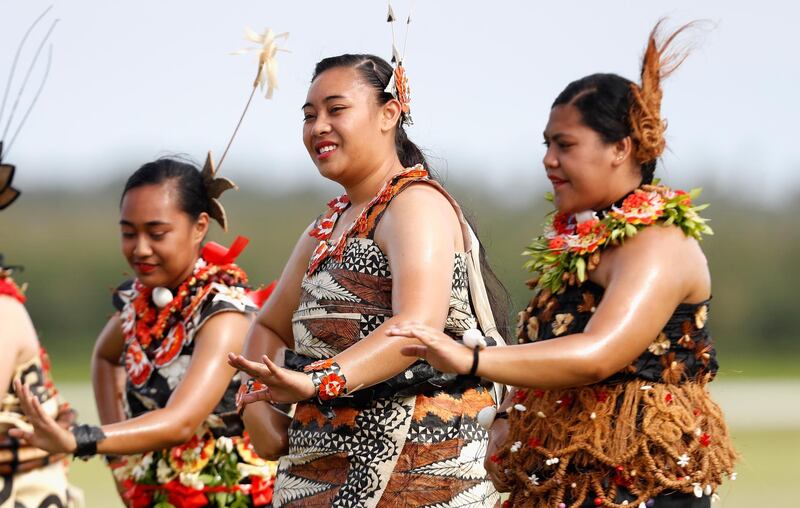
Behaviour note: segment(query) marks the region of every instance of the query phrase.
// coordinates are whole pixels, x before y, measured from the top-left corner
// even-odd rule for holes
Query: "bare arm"
[[[125,376],[124,369],[119,363],[124,347],[124,340],[119,319],[118,312],[106,324],[97,339],[93,353],[91,366],[94,395],[99,417],[102,424],[109,424],[119,422],[125,419],[122,402],[124,391]]]
[[[250,320],[247,316],[233,312],[225,312],[210,318],[195,336],[195,348],[186,374],[170,398],[165,408],[150,411],[138,417],[101,427],[107,437],[98,443],[98,454],[132,454],[161,449],[185,443],[219,402],[228,386],[235,371],[224,360],[226,351],[240,351]],[[24,409],[35,429],[35,433],[12,430],[14,436],[23,438],[36,446],[52,452],[74,452],[76,448],[74,436],[56,425],[54,421],[42,414],[41,407],[28,390],[17,384],[16,388],[20,390]]]
[[[299,303],[301,288],[301,282],[313,250],[316,246],[316,240],[308,235],[312,225],[305,230],[299,239],[285,267],[273,292],[249,330],[242,354],[247,359],[257,361],[265,354],[282,365],[283,350],[294,345],[291,322],[292,316]],[[242,416],[244,423],[256,452],[261,456],[268,459],[275,459],[284,453],[289,446],[286,431],[292,419],[263,401],[247,404]]]
[[[23,304],[8,296],[0,295],[0,341],[4,352],[0,357],[0,401],[5,397],[17,367],[21,363],[35,356],[38,352],[38,340],[35,330],[28,314]]]
[[[680,302],[699,301],[708,297],[710,284],[705,258],[694,240],[686,238],[677,228],[652,228],[642,231],[622,247],[606,253],[596,275],[607,288],[600,304],[583,333],[528,344],[486,349],[480,353],[478,374],[494,381],[512,385],[553,389],[585,385],[601,381],[622,369],[639,356],[656,337]],[[425,344],[406,348],[406,354],[420,354],[443,370],[467,373],[472,365],[472,352],[462,347],[454,347],[431,331],[413,323],[392,333],[401,337],[416,336]],[[674,259],[682,259],[681,265],[676,266]]]
[[[194,338],[196,345],[185,376],[171,396],[165,408],[152,411],[127,421],[103,426],[106,438],[98,444],[98,453],[123,454],[138,453],[178,445],[187,441],[220,401],[235,371],[224,362],[225,352],[241,350],[250,319],[241,313],[226,312],[212,317],[207,321]]]
[[[274,359],[281,357],[283,348],[294,348],[294,343],[291,319],[294,312],[298,307],[301,293],[301,283],[313,251],[317,244],[317,240],[308,234],[314,224],[311,224],[301,235],[283,270],[274,290],[260,311],[257,319],[248,333],[244,349],[244,356],[253,359],[258,359],[261,355],[265,354]]]
[[[376,232],[376,241],[388,258],[392,275],[392,298],[393,316],[369,335],[334,358],[347,378],[349,390],[353,391],[379,383],[401,372],[415,362],[399,353],[404,345],[415,343],[412,339],[405,341],[387,339],[386,330],[394,324],[408,320],[415,320],[442,330],[448,311],[455,251],[463,249],[460,225],[451,204],[436,190],[427,186],[415,185],[396,197],[386,212]],[[308,375],[280,368],[265,354],[263,364],[232,356],[228,359],[232,364],[258,378],[268,385],[271,399],[280,402],[296,402],[314,396],[314,387]]]
[[[400,352],[403,346],[415,343],[415,340],[390,340],[386,335],[386,330],[395,324],[411,319],[443,331],[449,307],[455,252],[463,249],[460,225],[451,204],[435,189],[426,185],[413,185],[392,201],[376,231],[375,239],[388,258],[392,277],[392,307],[393,315],[367,337],[336,356],[336,360],[347,377],[350,389],[372,386],[405,370],[418,359],[403,356]]]

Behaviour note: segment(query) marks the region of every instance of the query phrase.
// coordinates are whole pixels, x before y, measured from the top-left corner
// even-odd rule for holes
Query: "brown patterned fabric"
[[[494,403],[488,390],[473,379],[459,379],[441,388],[410,395],[396,392],[372,397],[364,403],[348,405],[348,398],[338,398],[336,407],[324,407],[314,401],[298,404],[289,432],[289,453],[280,460],[274,500],[275,506],[291,507],[330,506],[353,507],[491,507],[500,499],[487,477],[483,464],[488,437],[475,418],[479,410]],[[355,228],[347,240],[340,257],[331,254],[303,279],[301,301],[293,319],[295,354],[312,359],[330,358],[365,338],[392,315],[391,300],[392,278],[387,258],[373,239],[374,230],[393,197],[411,184],[428,182],[427,174],[406,174],[395,177],[387,193],[388,199],[373,205],[364,216],[363,227]],[[460,253],[455,256],[450,306],[444,331],[455,338],[477,325],[470,303],[465,255]],[[411,381],[424,370],[419,362],[397,377]]]

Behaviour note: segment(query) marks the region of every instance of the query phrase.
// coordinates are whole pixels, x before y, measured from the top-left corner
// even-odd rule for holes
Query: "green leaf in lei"
[[[601,218],[596,213],[581,214],[581,222],[573,215],[551,213],[544,227],[544,233],[533,240],[523,253],[528,259],[524,265],[527,270],[540,274],[538,287],[548,289],[554,293],[561,291],[570,283],[582,284],[588,277],[588,273],[595,268],[596,264],[589,261],[594,252],[602,252],[605,248],[622,244],[626,238],[634,237],[642,228],[654,225],[674,225],[681,228],[685,235],[700,240],[703,235],[712,235],[713,231],[707,224],[708,220],[698,214],[709,205],[693,205],[692,201],[701,195],[701,188],[692,189],[689,193],[679,190],[673,190],[657,183],[653,185],[644,185],[627,196],[619,207],[614,206]],[[546,200],[553,201],[552,193],[547,193]]]

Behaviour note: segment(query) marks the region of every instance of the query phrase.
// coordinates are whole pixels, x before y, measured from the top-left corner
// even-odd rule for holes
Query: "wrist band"
[[[471,376],[475,376],[477,372],[479,361],[479,351],[487,347],[486,339],[481,331],[472,327],[471,329],[465,330],[461,337],[464,345],[473,350],[473,362],[468,375]]]
[[[477,346],[473,348],[473,362],[470,371],[468,375],[471,376],[475,376],[477,372],[479,361],[479,353],[481,348]]]
[[[338,397],[347,393],[347,382],[346,377],[342,374],[340,366],[332,359],[327,359],[314,362],[304,368],[304,372],[309,373],[317,395],[320,401],[327,401]]]
[[[106,437],[104,433],[100,427],[86,424],[75,425],[71,430],[76,441],[76,448],[73,454],[76,458],[88,458],[97,454],[97,443]]]
[[[241,417],[245,408],[248,403],[244,401],[244,395],[267,388],[266,385],[256,379],[251,377],[244,383],[240,384],[240,385],[235,398],[235,404],[237,413]]]

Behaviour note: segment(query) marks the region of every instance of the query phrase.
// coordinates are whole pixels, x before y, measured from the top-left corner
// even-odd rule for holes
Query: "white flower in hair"
[[[255,50],[259,50],[259,64],[257,74],[253,84],[254,87],[261,86],[262,93],[266,87],[266,92],[265,96],[268,100],[272,98],[274,90],[278,88],[277,79],[277,63],[276,56],[278,51],[288,52],[288,50],[278,46],[278,39],[288,39],[289,33],[285,32],[277,34],[271,29],[267,28],[263,33],[259,34],[249,28],[245,28],[245,39],[260,45],[260,47],[254,48],[247,48],[235,51],[231,54],[245,54]]]

